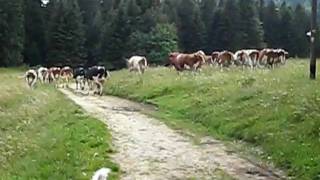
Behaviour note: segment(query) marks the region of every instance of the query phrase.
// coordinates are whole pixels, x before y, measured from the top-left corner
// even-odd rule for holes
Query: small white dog
[[[102,168],[98,170],[94,173],[94,174],[91,180],[107,180],[108,178],[108,176],[111,171],[109,168]]]

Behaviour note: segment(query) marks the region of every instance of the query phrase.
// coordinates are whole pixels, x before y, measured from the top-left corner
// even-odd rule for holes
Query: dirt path
[[[114,160],[119,164],[124,173],[120,178],[126,180],[131,180],[135,179],[139,180],[190,179],[225,179],[226,177],[221,176],[221,172],[225,172],[230,176],[236,179],[241,179],[245,180],[250,179],[280,179],[278,175],[257,166],[241,158],[237,155],[228,153],[225,146],[220,142],[213,139],[206,139],[199,145],[194,145],[191,140],[176,132],[157,120],[149,117],[140,112],[142,106],[138,104],[122,99],[106,96],[100,97],[77,95],[67,90],[61,90],[68,97],[83,108],[90,114],[98,118],[107,124],[112,133],[114,145],[118,152],[114,155]]]

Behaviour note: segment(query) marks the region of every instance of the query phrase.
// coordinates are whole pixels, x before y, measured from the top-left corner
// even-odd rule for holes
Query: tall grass
[[[6,69],[0,69],[0,174],[0,178],[5,180],[18,179],[24,180],[29,179],[88,179],[92,176],[93,172],[102,167],[108,167],[113,169],[112,179],[118,179],[118,167],[109,160],[109,154],[113,151],[110,145],[111,139],[104,124],[93,118],[89,117],[82,112],[80,108],[73,104],[54,88],[49,86],[42,86],[38,85],[35,90],[30,90],[25,83],[19,76],[23,75],[20,70]]]
[[[139,101],[151,103],[159,107],[158,114],[169,123],[181,128],[197,129],[198,133],[211,135],[226,140],[242,140],[262,148],[266,153],[262,154],[263,158],[270,160],[280,167],[287,169],[289,174],[297,179],[320,179],[320,82],[308,80],[308,66],[307,61],[293,60],[285,66],[271,70],[256,70],[256,71],[233,69],[222,72],[215,68],[206,68],[199,74],[186,72],[179,75],[173,70],[162,68],[149,69],[143,76],[135,75],[125,70],[114,72],[111,79],[106,85],[105,92],[109,94],[125,97]]]

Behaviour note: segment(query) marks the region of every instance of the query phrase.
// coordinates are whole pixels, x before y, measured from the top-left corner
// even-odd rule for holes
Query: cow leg
[[[65,85],[67,89],[69,86],[68,87],[69,79],[68,77],[66,80],[66,84]]]
[[[29,87],[33,89],[35,84],[37,80],[37,78],[32,78],[29,86],[31,86]]]
[[[84,90],[85,86],[85,81],[86,80],[82,79],[80,81],[80,86],[81,90]]]
[[[31,86],[30,81],[29,77],[26,77],[26,81],[29,88],[31,87],[30,84]]]

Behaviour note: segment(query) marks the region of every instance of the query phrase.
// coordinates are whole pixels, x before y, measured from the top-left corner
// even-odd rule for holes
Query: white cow
[[[148,63],[146,57],[142,56],[133,56],[129,59],[127,59],[127,65],[129,69],[130,73],[132,71],[137,71],[141,74],[143,74],[148,65]]]

